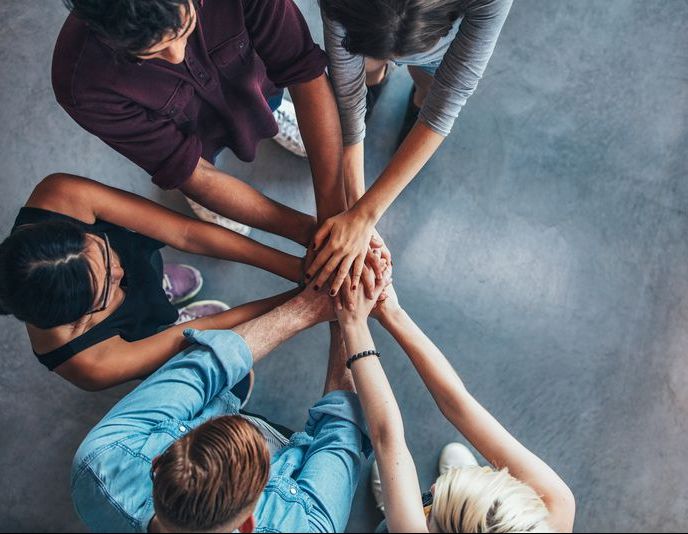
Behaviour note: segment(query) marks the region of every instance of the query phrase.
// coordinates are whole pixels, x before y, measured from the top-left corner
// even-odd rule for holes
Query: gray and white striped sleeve
[[[345,35],[345,29],[340,23],[330,20],[322,13],[325,44],[326,51],[329,57],[329,73],[333,86],[337,101],[342,129],[343,141],[346,146],[362,142],[365,136],[366,89],[365,80],[365,64],[363,56],[351,54],[341,45]]]
[[[470,0],[466,5],[463,19],[460,24],[459,31],[445,54],[420,113],[419,119],[437,133],[444,136],[448,135],[463,106],[475,90],[493,52],[498,38],[512,4],[512,0]]]

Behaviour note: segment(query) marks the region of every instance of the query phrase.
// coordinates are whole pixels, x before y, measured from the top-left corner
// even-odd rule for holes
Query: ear
[[[256,523],[255,517],[252,513],[238,528],[238,531],[242,533],[251,533],[255,531]]]

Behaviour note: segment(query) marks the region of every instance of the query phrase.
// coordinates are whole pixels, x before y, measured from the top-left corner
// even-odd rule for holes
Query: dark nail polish
[[[334,297],[336,294],[335,290],[331,289],[329,294]]]
[[[306,279],[310,279],[311,277],[311,275],[307,273],[306,272],[305,277]]]
[[[318,285],[315,285],[314,288],[315,291],[318,291],[320,289]]]

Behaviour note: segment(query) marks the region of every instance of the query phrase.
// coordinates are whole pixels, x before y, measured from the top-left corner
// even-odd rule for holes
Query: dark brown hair
[[[270,464],[269,452],[265,440],[257,429],[247,420],[239,416],[223,416],[206,422],[175,442],[153,463],[153,497],[156,515],[165,526],[187,531],[205,531],[227,524],[256,503],[268,480]]]
[[[460,4],[457,0],[320,0],[322,10],[329,19],[339,22],[345,29],[346,35],[342,44],[346,50],[353,54],[359,54],[379,59],[388,59],[427,51],[449,32],[456,19],[461,15]]]

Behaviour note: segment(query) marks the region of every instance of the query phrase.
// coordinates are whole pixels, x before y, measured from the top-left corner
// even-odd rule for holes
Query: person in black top
[[[271,248],[216,225],[189,218],[143,198],[85,178],[64,174],[53,174],[39,183],[18,216],[11,234],[0,246],[0,308],[25,322],[33,350],[41,363],[82,389],[99,390],[149,375],[184,347],[183,330],[188,327],[203,329],[228,329],[266,312],[288,299],[293,291],[179,325],[172,326],[177,319],[177,311],[162,288],[162,262],[159,249],[166,244],[183,251],[254,265],[295,282],[301,281],[302,259]]]

